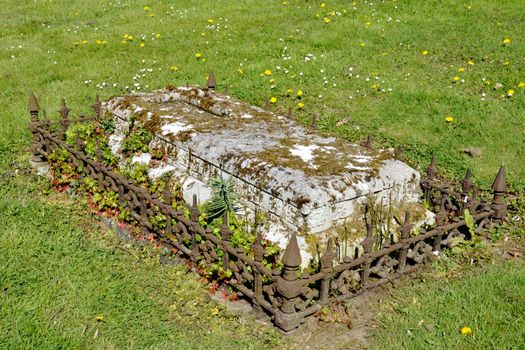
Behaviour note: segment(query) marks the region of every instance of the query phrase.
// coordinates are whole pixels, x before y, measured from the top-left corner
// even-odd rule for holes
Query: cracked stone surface
[[[293,231],[306,231],[311,234],[320,233],[339,225],[358,211],[360,206],[370,195],[390,201],[417,202],[420,174],[404,163],[393,158],[392,152],[385,150],[371,150],[322,133],[285,117],[245,103],[215,91],[192,87],[183,87],[153,92],[117,96],[104,103],[104,110],[116,120],[117,129],[110,139],[110,147],[114,153],[119,154],[121,144],[131,125],[145,128],[155,135],[149,149],[162,147],[167,153],[167,162],[152,161],[149,154],[136,154],[132,160],[149,164],[149,175],[155,178],[169,171],[181,182],[186,200],[196,193],[200,202],[206,201],[211,193],[207,185],[211,179],[219,175],[232,178],[245,206],[262,209],[273,221],[281,223],[282,233],[275,233],[276,239]]]

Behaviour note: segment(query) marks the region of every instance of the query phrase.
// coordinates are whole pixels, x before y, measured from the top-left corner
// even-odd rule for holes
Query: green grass
[[[255,349],[272,348],[281,342],[273,329],[256,325],[253,321],[231,316],[220,306],[210,300],[205,285],[183,267],[159,265],[157,253],[146,246],[141,248],[121,248],[113,233],[100,230],[99,226],[93,226],[94,220],[85,218],[87,209],[64,199],[64,195],[42,197],[39,191],[46,186],[40,181],[23,181],[11,179],[3,182],[0,191],[0,211],[3,215],[0,230],[0,349],[123,349],[127,348],[140,349]],[[96,316],[102,316],[105,320],[97,321]]]
[[[493,1],[406,1],[364,2],[328,1],[323,9],[317,1],[189,1],[50,1],[16,2],[0,0],[4,21],[0,22],[0,214],[0,348],[225,348],[268,348],[280,340],[273,334],[220,312],[218,318],[209,313],[216,307],[206,299],[205,287],[176,267],[160,267],[149,252],[116,250],[117,242],[84,221],[86,211],[39,193],[42,185],[23,171],[13,173],[30,143],[26,105],[29,92],[33,90],[50,117],[57,118],[61,97],[65,97],[74,114],[89,113],[96,92],[104,99],[131,90],[150,90],[170,85],[205,84],[208,70],[213,67],[221,90],[227,84],[232,95],[260,106],[267,97],[279,98],[273,109],[283,112],[297,105],[296,90],[303,90],[304,109],[294,112],[305,123],[313,112],[321,112],[320,128],[350,141],[362,140],[369,131],[381,146],[404,145],[408,160],[421,171],[435,154],[441,171],[448,176],[461,176],[471,167],[477,183],[487,188],[501,163],[505,165],[513,192],[522,192],[525,184],[525,122],[525,89],[518,86],[525,81],[525,3],[519,0]],[[416,296],[430,307],[403,306],[410,314],[393,308],[383,319],[384,328],[373,341],[388,346],[414,340],[413,347],[454,348],[457,340],[464,347],[491,348],[491,338],[503,347],[524,334],[517,301],[523,297],[523,267],[517,264],[489,267],[481,274],[444,285],[443,280],[424,284],[399,297]],[[458,337],[457,328],[464,323],[475,329],[471,337]],[[483,155],[471,158],[462,151],[466,147],[481,147]],[[502,282],[513,299],[503,306]],[[421,319],[434,325],[434,331],[416,326]],[[124,34],[133,35],[133,40],[122,44]],[[106,321],[96,323],[94,318],[101,313]],[[444,122],[447,115],[454,116],[454,123]],[[466,81],[453,84],[454,75]],[[505,97],[510,89],[516,90],[512,98]],[[510,45],[503,45],[503,38],[511,39]],[[268,68],[272,76],[260,76]],[[495,91],[495,83],[501,83],[504,87]],[[419,336],[406,336],[406,329]],[[107,44],[96,44],[96,40],[107,40]],[[196,52],[207,60],[196,60]],[[326,15],[332,22],[322,23]],[[342,15],[327,15],[334,10]],[[288,87],[295,91],[287,96]]]
[[[381,349],[525,349],[525,266],[521,260],[509,262],[495,266],[486,266],[482,269],[474,268],[476,274],[451,280],[439,279],[423,283],[411,288],[396,291],[393,296],[394,301],[385,307],[379,321],[380,328],[374,334],[373,348]],[[465,335],[460,334],[460,329],[465,326],[470,327],[473,333]]]
[[[168,85],[204,84],[208,70],[213,66],[220,86],[228,85],[232,95],[262,106],[264,98],[274,96],[279,99],[274,109],[283,111],[297,103],[294,92],[292,97],[285,96],[288,88],[304,90],[305,109],[296,113],[304,122],[315,110],[321,113],[320,125],[325,130],[351,140],[362,139],[370,131],[383,146],[404,145],[409,159],[415,166],[423,168],[434,154],[442,170],[449,175],[462,176],[468,167],[473,168],[476,181],[489,185],[501,163],[508,167],[509,181],[520,191],[525,183],[525,168],[520,165],[525,157],[525,129],[521,112],[525,107],[525,89],[517,86],[525,80],[525,26],[525,4],[520,1],[399,1],[373,2],[373,6],[356,0],[355,10],[349,1],[328,1],[323,9],[317,1],[276,1],[198,2],[185,0],[174,3],[126,1],[42,1],[30,4],[1,2],[6,21],[0,24],[0,57],[4,114],[16,123],[2,130],[7,133],[17,133],[27,144],[27,133],[21,131],[21,121],[27,121],[24,109],[29,90],[34,90],[43,106],[53,115],[59,106],[59,97],[64,96],[76,113],[87,112],[96,92],[103,98],[137,88],[133,84],[138,83],[143,91]],[[462,150],[469,146],[482,148],[483,155],[471,159]],[[133,35],[133,41],[122,44],[124,34]],[[272,77],[260,77],[267,68],[273,71]],[[452,83],[454,75],[464,79],[464,83]],[[504,97],[511,88],[516,92],[512,98]],[[454,123],[444,122],[447,115],[454,116]],[[493,90],[496,83],[504,84],[502,90]],[[95,40],[107,40],[107,45],[97,45]],[[201,53],[205,61],[195,59],[195,53]],[[326,16],[332,19],[328,25],[321,20]],[[337,122],[346,118],[347,124],[336,126]],[[316,57],[307,62],[304,58],[309,54]],[[503,45],[504,38],[512,39],[509,45]],[[208,19],[213,19],[215,28],[210,28]],[[491,80],[487,86],[482,79]],[[327,15],[334,10],[337,16]]]

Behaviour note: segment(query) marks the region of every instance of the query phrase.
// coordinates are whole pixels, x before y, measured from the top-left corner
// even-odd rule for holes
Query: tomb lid
[[[191,150],[191,154],[277,198],[300,209],[306,214],[312,209],[345,201],[417,180],[419,176],[416,171],[400,161],[393,159],[392,152],[385,150],[374,150],[327,135],[316,129],[305,126],[294,120],[246,103],[215,91],[193,87],[184,87],[147,93],[138,93],[115,97],[105,103],[106,110],[121,118],[128,119],[133,116],[138,124],[144,127],[160,138],[185,150]]]

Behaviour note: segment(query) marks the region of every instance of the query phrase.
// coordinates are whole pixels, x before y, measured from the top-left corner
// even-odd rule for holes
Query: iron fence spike
[[[296,233],[293,233],[289,241],[285,251],[282,258],[282,261],[285,266],[294,268],[300,266],[302,261],[298,244],[297,240]]]
[[[28,104],[28,108],[29,112],[38,112],[40,108],[37,100],[36,97],[33,92],[30,92],[29,100]]]
[[[501,166],[494,181],[492,185],[492,189],[496,192],[505,192],[507,189],[506,176],[504,166]]]
[[[216,88],[216,81],[214,75],[213,69],[211,69],[208,76],[207,85],[208,89],[213,90]]]

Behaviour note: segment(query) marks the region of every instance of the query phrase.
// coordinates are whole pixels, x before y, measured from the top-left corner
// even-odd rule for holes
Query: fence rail
[[[167,185],[162,196],[149,192],[103,164],[101,152],[98,146],[95,159],[84,152],[84,145],[78,135],[74,146],[65,143],[65,132],[72,123],[101,120],[101,104],[97,97],[94,105],[95,115],[72,120],[68,116],[70,110],[62,99],[61,117],[59,121],[51,122],[44,116],[39,118],[39,107],[35,97],[31,93],[29,104],[31,119],[29,127],[33,135],[32,151],[34,161],[46,161],[54,150],[65,149],[68,155],[67,161],[77,169],[83,168],[84,175],[96,180],[100,190],[118,193],[119,205],[127,209],[142,231],[175,248],[193,262],[207,265],[222,262],[223,268],[232,270],[232,278],[227,282],[251,301],[255,311],[270,315],[277,326],[286,332],[295,329],[310,315],[314,314],[333,300],[340,301],[350,298],[391,281],[415,270],[443,248],[451,245],[455,237],[465,237],[468,233],[464,213],[468,210],[479,229],[498,223],[506,216],[507,208],[503,200],[507,188],[504,167],[500,168],[493,185],[493,202],[477,199],[479,191],[472,184],[470,171],[461,183],[461,192],[454,191],[450,185],[436,179],[435,158],[431,163],[421,184],[426,202],[436,210],[434,227],[430,230],[421,229],[415,236],[408,212],[400,229],[400,238],[398,242],[387,242],[378,250],[372,249],[376,239],[372,225],[366,224],[366,236],[361,243],[363,254],[343,257],[341,262],[334,265],[335,253],[332,240],[328,239],[325,253],[321,256],[319,270],[312,274],[301,272],[301,256],[295,232],[291,237],[281,259],[285,268],[271,271],[263,264],[264,249],[259,231],[249,253],[245,249],[233,247],[229,240],[231,233],[225,216],[221,229],[221,238],[215,236],[211,229],[202,227],[199,222],[200,213],[194,196],[192,204],[187,204],[190,214],[188,218],[182,210],[175,210],[172,205],[172,196]],[[162,230],[155,230],[149,219],[160,213],[166,217],[166,227]]]

